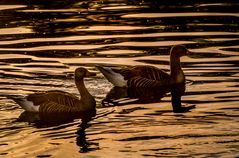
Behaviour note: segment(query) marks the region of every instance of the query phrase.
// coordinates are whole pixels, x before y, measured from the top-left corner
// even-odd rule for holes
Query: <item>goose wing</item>
[[[40,105],[39,112],[46,113],[46,112],[49,113],[70,113],[79,111],[79,109],[77,109],[77,107],[66,106],[66,104],[60,104],[59,102],[49,101],[48,102],[44,102]]]
[[[156,67],[151,66],[147,65],[148,66],[136,66],[132,68],[132,71],[135,71],[138,75],[139,76],[152,80],[157,80],[157,81],[170,79],[170,75],[168,74],[164,71]]]
[[[27,98],[27,100],[31,101],[35,104],[33,105],[40,105],[48,103],[53,105],[54,102],[54,106],[59,105],[63,106],[67,106],[72,107],[79,102],[79,99],[75,96],[69,93],[61,91],[47,91],[45,92],[39,92],[32,94],[30,94]]]
[[[149,65],[145,66],[142,65],[141,67],[140,65],[138,66],[127,67],[120,69],[112,69],[116,72],[119,73],[123,76],[125,80],[128,80],[134,77],[139,76],[147,79],[154,80],[165,80],[170,79],[170,75],[164,71],[156,67],[150,66]]]
[[[144,77],[138,76],[131,78],[127,81],[127,86],[130,87],[143,87],[147,88],[154,87],[159,87],[168,86],[172,84],[172,81],[169,79],[157,80],[149,79]]]

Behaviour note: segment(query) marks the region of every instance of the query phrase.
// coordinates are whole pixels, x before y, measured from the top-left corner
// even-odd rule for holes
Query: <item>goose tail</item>
[[[105,76],[107,80],[113,84],[114,86],[121,87],[126,87],[127,85],[127,80],[124,79],[124,76],[119,73],[116,72],[110,68],[101,66],[99,65],[97,65],[96,68]]]
[[[23,96],[8,96],[7,98],[11,99],[13,100],[25,110],[31,112],[39,112],[39,109],[40,105],[34,105],[34,104],[33,102],[28,100]]]

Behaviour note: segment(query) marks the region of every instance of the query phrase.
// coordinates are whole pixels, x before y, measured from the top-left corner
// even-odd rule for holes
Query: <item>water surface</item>
[[[237,157],[239,146],[238,106],[239,96],[238,86],[239,68],[238,60],[239,46],[239,24],[238,3],[231,1],[196,1],[186,2],[170,1],[166,2],[149,0],[143,1],[137,0],[131,1],[123,0],[81,1],[59,0],[52,2],[43,0],[37,1],[30,0],[26,1],[2,0],[0,4],[0,109],[0,157],[80,157],[151,157]],[[141,102],[127,99],[119,100],[120,104],[111,104],[107,107],[102,108],[102,102],[113,87],[93,65],[102,64],[110,66],[135,65],[152,65],[169,71],[169,52],[171,45],[182,44],[195,53],[190,57],[183,57],[181,61],[187,80],[186,91],[181,100],[183,106],[197,105],[195,109],[185,113],[173,113],[170,93],[166,93],[153,101]],[[26,95],[37,91],[56,90],[62,90],[78,95],[73,78],[74,69],[80,66],[96,72],[98,76],[85,79],[86,86],[97,101],[97,115],[87,124],[80,119],[76,119],[56,124],[37,123],[32,120],[35,116],[24,114],[22,109],[14,102],[6,97],[10,95]],[[116,97],[120,97],[121,91],[117,91]],[[25,121],[18,120],[24,116]]]

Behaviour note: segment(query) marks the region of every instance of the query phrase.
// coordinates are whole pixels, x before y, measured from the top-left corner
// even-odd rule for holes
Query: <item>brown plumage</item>
[[[170,55],[170,70],[171,70],[170,74],[169,74],[162,70],[156,67],[152,66],[148,66],[143,65],[127,67],[117,69],[99,66],[96,66],[102,73],[114,86],[123,87],[154,87],[172,85],[178,83],[184,83],[185,81],[185,77],[181,67],[180,61],[180,57],[187,55],[189,55],[190,52],[187,50],[185,46],[180,45],[176,45],[171,48]]]
[[[91,110],[95,110],[95,107],[96,103],[94,98],[88,91],[85,86],[83,81],[84,77],[88,77],[96,75],[97,74],[88,71],[87,69],[83,68],[77,68],[75,71],[75,83],[81,96],[81,99],[69,93],[55,90],[55,91],[38,92],[33,94],[28,95],[26,98],[13,98],[21,107],[27,111],[45,113],[69,113],[86,111]]]

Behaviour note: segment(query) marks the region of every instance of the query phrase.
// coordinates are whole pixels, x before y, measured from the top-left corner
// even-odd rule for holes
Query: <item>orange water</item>
[[[125,157],[238,157],[239,149],[238,103],[239,99],[238,79],[239,75],[238,16],[239,3],[211,2],[184,2],[178,3],[177,1],[165,2],[149,0],[145,1],[109,0],[96,1],[61,1],[49,2],[44,0],[38,1],[7,1],[3,0],[0,4],[0,125],[0,157]],[[192,58],[186,57],[181,58],[183,69],[187,79],[186,92],[182,99],[182,106],[196,105],[196,108],[186,113],[173,113],[172,110],[170,93],[165,94],[161,101],[150,103],[129,102],[120,106],[113,106],[102,108],[102,101],[113,87],[93,65],[98,64],[103,64],[111,66],[128,65],[152,65],[169,71],[169,50],[171,46],[176,44],[183,44],[193,52]],[[80,119],[49,126],[44,124],[32,123],[29,118],[24,121],[17,121],[23,110],[11,100],[7,99],[7,95],[26,95],[36,91],[55,90],[62,90],[78,95],[73,79],[74,68],[81,66],[98,73],[96,77],[86,79],[85,83],[91,94],[95,96],[97,101],[97,115],[83,131]]]

